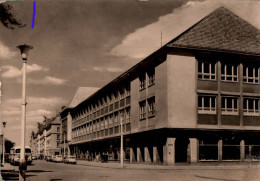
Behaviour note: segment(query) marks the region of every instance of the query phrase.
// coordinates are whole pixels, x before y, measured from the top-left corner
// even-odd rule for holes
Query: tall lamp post
[[[22,91],[22,110],[21,129],[21,151],[20,158],[19,177],[19,181],[23,181],[27,179],[25,177],[26,169],[25,150],[25,144],[26,122],[26,82],[26,73],[27,59],[29,54],[29,50],[32,49],[33,49],[33,47],[25,44],[23,45],[21,45],[17,46],[18,50],[19,48],[21,53],[23,64],[23,72]]]
[[[3,153],[2,151],[3,156],[2,161],[3,167],[5,163],[5,140],[4,133],[4,129],[6,126],[6,122],[4,122],[6,121],[2,122],[3,126],[3,148],[2,146],[3,149]]]
[[[120,121],[121,129],[121,143],[120,158],[121,168],[123,168],[124,157],[123,154],[123,115],[124,115],[122,111],[121,113],[121,117]]]
[[[66,155],[65,152],[65,137],[66,131],[63,131],[63,155],[64,159],[63,157],[64,160]]]

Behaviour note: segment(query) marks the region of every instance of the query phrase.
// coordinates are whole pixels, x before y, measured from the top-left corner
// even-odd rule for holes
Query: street
[[[260,168],[259,163],[250,164],[245,163],[241,165],[231,164],[219,166],[208,166],[204,165],[192,166],[187,165],[173,166],[159,166],[139,164],[126,164],[124,169],[117,167],[110,168],[111,164],[109,163],[101,163],[97,164],[83,161],[79,161],[77,165],[70,165],[59,163],[47,162],[43,160],[35,160],[31,166],[28,166],[27,176],[27,180],[32,181],[53,181],[57,180],[68,181],[76,180],[99,181],[117,181],[121,180],[130,181],[134,180],[147,181],[167,180],[186,181],[251,181],[260,181]],[[18,167],[9,166],[9,168],[15,168],[16,170],[11,172],[3,170],[2,176],[4,180],[18,180],[18,173],[17,171]],[[117,162],[113,165],[119,165]]]

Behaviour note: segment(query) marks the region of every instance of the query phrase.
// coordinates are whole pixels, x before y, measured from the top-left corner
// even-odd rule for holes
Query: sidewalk
[[[124,164],[124,168],[127,169],[132,169],[153,170],[190,170],[203,169],[207,170],[220,169],[245,169],[249,167],[258,168],[260,168],[260,162],[221,162],[223,163],[217,162],[200,162],[191,164],[187,163],[178,163],[174,165],[156,165],[145,163],[139,163],[141,164],[135,163],[131,163],[127,162],[125,163]],[[95,161],[77,160],[77,164],[80,165],[90,166],[95,167],[110,168],[121,169],[121,166],[119,162],[113,162],[109,161],[106,163],[97,162]]]
[[[18,167],[13,166],[8,163],[5,163],[4,167],[2,164],[0,168],[1,171],[0,180],[3,181],[3,175],[1,174],[8,175],[12,174],[13,175],[18,173],[14,173],[18,171]]]

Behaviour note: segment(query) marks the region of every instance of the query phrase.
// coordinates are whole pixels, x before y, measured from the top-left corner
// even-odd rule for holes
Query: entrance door
[[[188,160],[187,161],[188,155],[187,157],[188,153],[188,147],[189,143],[190,143],[188,138],[177,138],[175,142],[175,162],[187,162]]]

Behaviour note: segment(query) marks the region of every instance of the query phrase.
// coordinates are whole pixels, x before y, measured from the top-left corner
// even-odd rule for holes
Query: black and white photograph
[[[0,180],[39,181],[260,181],[260,0],[10,0],[0,0],[0,143],[1,171]]]

